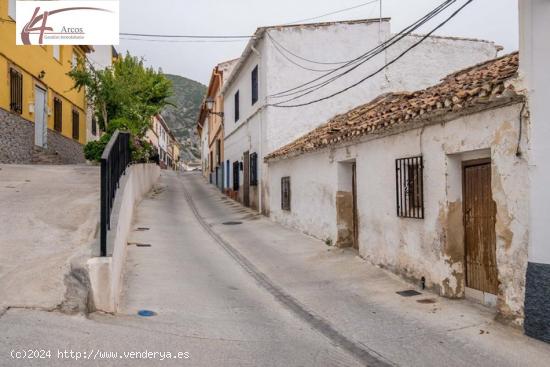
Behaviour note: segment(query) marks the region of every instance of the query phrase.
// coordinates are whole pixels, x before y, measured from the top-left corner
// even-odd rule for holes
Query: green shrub
[[[84,147],[84,155],[87,160],[96,162],[100,162],[102,154],[111,137],[111,134],[105,133],[99,140],[95,141],[88,142]]]

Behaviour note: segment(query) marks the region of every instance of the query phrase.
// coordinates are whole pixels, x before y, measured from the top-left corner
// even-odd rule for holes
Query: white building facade
[[[524,318],[524,299],[529,233],[528,137],[526,132],[529,125],[522,88],[517,82],[518,54],[513,54],[452,75],[439,85],[414,93],[398,93],[382,97],[337,118],[268,156],[271,219],[341,247],[356,247],[361,256],[377,265],[449,298],[472,298],[484,304],[495,307],[500,318],[522,326]]]
[[[230,167],[225,176],[226,189],[234,194],[243,203],[268,215],[270,211],[270,192],[268,167],[262,162],[265,156],[335,116],[374,98],[378,95],[392,91],[420,89],[436,83],[449,72],[480,62],[494,58],[499,48],[491,42],[462,39],[431,37],[398,61],[367,81],[362,85],[327,101],[299,108],[281,108],[274,105],[282,104],[292,96],[275,95],[320,76],[374,48],[392,36],[389,19],[357,21],[260,28],[249,43],[233,73],[223,88],[225,120],[225,144],[224,151],[226,167]],[[405,38],[348,74],[338,79],[321,89],[286,105],[322,97],[349,86],[362,77],[374,72],[419,40],[420,36],[406,36]]]
[[[524,327],[527,335],[550,342],[550,196],[549,186],[550,180],[550,169],[548,157],[550,156],[550,72],[548,66],[550,62],[550,44],[547,39],[550,32],[550,0],[520,0],[520,73],[528,92],[528,103],[531,124],[529,133],[530,143],[529,163],[530,205],[529,263],[526,280],[525,323]]]

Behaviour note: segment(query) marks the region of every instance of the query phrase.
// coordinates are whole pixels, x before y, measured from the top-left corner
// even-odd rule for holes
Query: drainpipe
[[[263,188],[263,151],[263,146],[262,142],[263,138],[263,106],[260,106],[259,117],[260,118],[259,125],[259,149],[258,155],[260,162],[258,162],[257,167],[260,171],[258,176],[260,177],[259,183],[258,198],[258,209],[261,214],[263,211],[263,202],[262,198]],[[262,56],[260,52],[252,45],[251,50],[259,57],[258,77],[260,85],[265,85],[262,82],[262,78],[260,78],[261,72],[263,71],[262,62]],[[264,107],[267,102],[264,98]]]

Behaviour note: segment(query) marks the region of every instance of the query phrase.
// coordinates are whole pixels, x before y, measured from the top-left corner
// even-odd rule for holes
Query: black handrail
[[[103,257],[107,256],[107,233],[110,228],[110,221],[111,213],[116,191],[119,186],[120,177],[126,173],[126,169],[131,160],[130,143],[130,134],[126,132],[121,132],[117,130],[112,136],[103,153],[101,159],[101,199],[100,222],[101,231],[100,238],[100,256]]]

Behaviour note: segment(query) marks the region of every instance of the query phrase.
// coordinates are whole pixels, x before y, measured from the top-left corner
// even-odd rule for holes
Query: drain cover
[[[135,243],[128,243],[128,246],[132,246],[133,245],[137,247],[152,247],[152,245],[151,244]]]
[[[411,297],[420,295],[422,294],[414,290],[404,290],[406,291],[395,292],[399,295],[403,297]]]
[[[243,223],[239,221],[230,221],[222,223],[224,225],[239,225]]]
[[[149,317],[156,316],[157,314],[156,312],[149,310],[139,310],[138,313],[139,316],[145,317]]]

